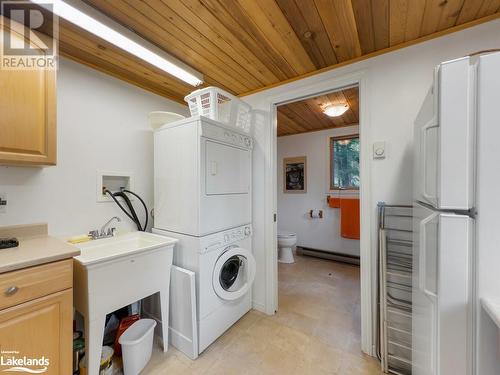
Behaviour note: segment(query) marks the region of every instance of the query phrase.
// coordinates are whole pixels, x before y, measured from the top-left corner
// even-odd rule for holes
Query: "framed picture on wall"
[[[306,193],[307,175],[306,156],[300,156],[302,157],[284,158],[283,161],[284,191],[284,193]]]

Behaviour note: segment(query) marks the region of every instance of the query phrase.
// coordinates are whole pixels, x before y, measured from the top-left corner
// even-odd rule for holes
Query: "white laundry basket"
[[[154,329],[156,325],[156,321],[152,319],[140,319],[134,323],[120,336],[119,341],[122,348],[124,375],[138,375],[150,360],[152,353]]]
[[[209,118],[237,128],[246,132],[250,132],[251,122],[251,106],[239,99],[235,96],[217,87],[208,87],[206,88],[197,90],[186,96],[184,99],[188,104],[192,116],[204,116]]]

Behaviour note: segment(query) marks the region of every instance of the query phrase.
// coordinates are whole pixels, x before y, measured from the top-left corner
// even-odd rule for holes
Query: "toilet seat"
[[[296,234],[292,232],[284,231],[278,231],[278,237],[284,238],[295,237],[296,237]]]

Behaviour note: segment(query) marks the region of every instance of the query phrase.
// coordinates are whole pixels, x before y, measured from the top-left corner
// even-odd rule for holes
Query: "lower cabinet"
[[[58,375],[72,374],[72,332],[73,310],[73,289],[70,288],[41,297],[13,306],[0,310],[0,372],[9,371],[25,373],[40,373]],[[7,291],[3,289],[1,299],[6,298]]]

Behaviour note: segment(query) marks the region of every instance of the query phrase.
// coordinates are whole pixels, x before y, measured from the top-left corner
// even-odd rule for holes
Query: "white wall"
[[[148,92],[86,67],[61,58],[57,86],[58,166],[43,168],[11,167],[0,167],[0,192],[7,192],[8,204],[6,213],[0,213],[0,225],[7,225],[48,221],[50,233],[57,235],[71,235],[85,233],[100,226],[112,216],[117,215],[123,219],[120,228],[135,228],[114,203],[96,203],[96,170],[130,172],[135,176],[135,189],[145,200],[149,208],[153,206],[153,138],[148,121],[148,113],[154,110],[171,111],[186,115],[187,107]],[[142,216],[142,209],[139,205],[137,210]]]
[[[340,237],[340,223],[339,208],[329,208],[326,199],[329,192],[329,137],[357,134],[359,130],[357,125],[340,128],[279,137],[277,143],[278,177],[277,175],[278,188],[277,192],[278,228],[297,233],[297,244],[304,247],[345,254],[359,256],[359,241]],[[307,164],[307,192],[302,194],[283,193],[283,158],[306,156]],[[324,214],[323,219],[311,219],[307,213],[312,209],[322,209]],[[348,195],[358,195],[356,190]]]
[[[387,158],[383,160],[372,160],[369,165],[371,182],[370,191],[371,222],[372,232],[370,240],[373,253],[377,250],[376,225],[376,205],[379,200],[391,203],[407,203],[411,202],[412,172],[413,121],[432,82],[433,69],[440,62],[460,57],[475,51],[496,48],[500,45],[500,20],[495,20],[462,31],[343,67],[244,97],[244,100],[256,108],[269,113],[271,98],[337,79],[350,73],[365,71],[367,117],[360,120],[365,121],[368,131],[362,136],[367,142],[386,141]],[[260,166],[254,166],[254,190],[276,189],[266,178],[265,166],[273,164],[272,145],[268,144],[274,119],[269,119],[266,133],[261,125],[257,129],[255,159],[261,162]],[[258,224],[253,236],[254,252],[258,260],[265,259],[266,253],[275,251],[266,238],[266,230],[259,230],[259,225],[267,219],[264,206],[270,203],[262,195],[256,196],[254,204],[254,224]],[[266,271],[271,265],[258,263],[258,267],[254,292],[255,307],[268,305],[270,300],[266,292]]]

